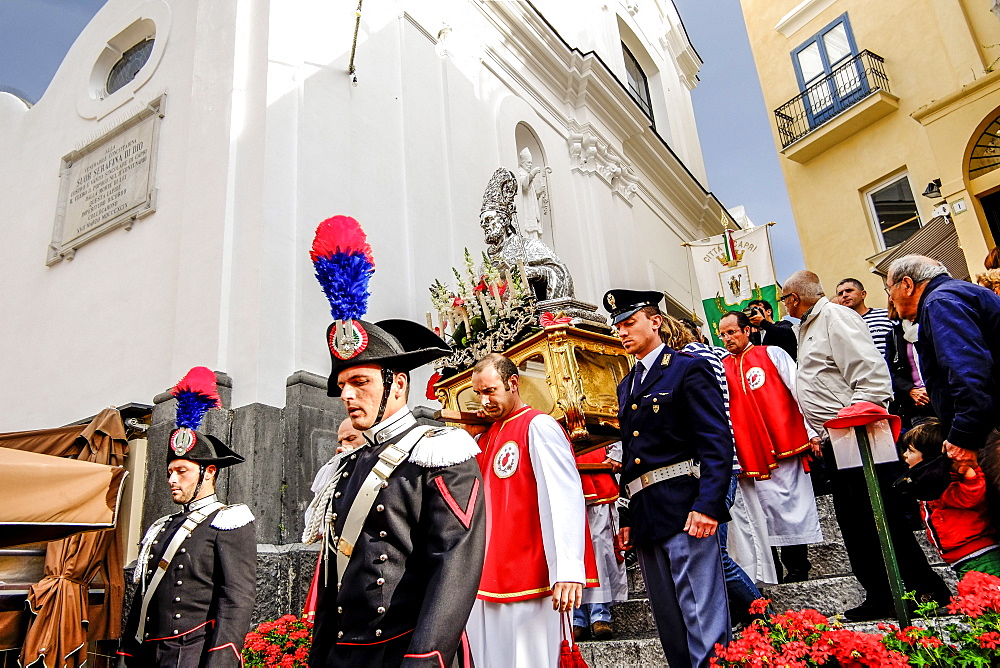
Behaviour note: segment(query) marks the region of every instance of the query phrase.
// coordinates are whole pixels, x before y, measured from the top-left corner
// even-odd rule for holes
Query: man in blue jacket
[[[952,278],[940,262],[921,255],[908,255],[893,261],[889,268],[886,290],[902,318],[919,322],[921,334],[916,345],[921,370],[932,405],[946,431],[945,450],[952,459],[959,461],[977,460],[996,488],[1000,479],[1000,386],[1000,296],[981,286]]]
[[[636,548],[664,652],[671,668],[700,668],[709,664],[715,642],[728,643],[730,636],[728,606],[717,527],[730,519],[726,499],[732,468],[734,446],[720,387],[708,360],[672,349],[660,334],[663,317],[657,306],[664,296],[656,291],[610,290],[603,300],[626,350],[638,360],[618,387],[619,419],[624,452],[621,484],[630,496],[630,526],[621,529],[620,543]]]

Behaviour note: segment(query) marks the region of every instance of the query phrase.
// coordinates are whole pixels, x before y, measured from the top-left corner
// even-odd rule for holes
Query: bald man
[[[892,393],[889,371],[884,359],[879,353],[865,320],[854,309],[832,303],[826,298],[818,276],[811,271],[799,271],[785,281],[781,298],[790,316],[801,319],[798,328],[798,367],[796,375],[796,395],[803,414],[817,434],[826,435],[824,423],[835,417],[841,409],[863,401],[886,406]],[[885,568],[878,556],[881,552],[874,515],[861,468],[838,470],[831,454],[827,451],[827,467],[831,472],[834,506],[853,572],[866,591],[865,603],[845,612],[844,616],[853,622],[893,616],[893,605]],[[905,521],[903,502],[892,488],[892,483],[901,473],[902,465],[897,461],[875,466],[885,504],[886,516],[906,590],[916,590],[918,599],[935,600],[943,604],[949,600],[948,588],[929,566]]]
[[[338,446],[336,450],[336,454],[340,454],[357,448],[364,444],[365,441],[361,432],[354,428],[350,418],[345,418],[341,423],[339,427],[337,436]]]
[[[313,500],[306,509],[304,518],[306,528],[304,542],[309,543],[321,536],[323,528],[321,516],[315,515],[319,498],[319,494],[328,484],[337,472],[344,460],[344,454],[349,452],[365,444],[364,436],[361,432],[354,428],[350,418],[346,418],[340,423],[337,434],[337,447],[334,456],[320,468],[315,475],[314,480],[310,488],[314,495]]]

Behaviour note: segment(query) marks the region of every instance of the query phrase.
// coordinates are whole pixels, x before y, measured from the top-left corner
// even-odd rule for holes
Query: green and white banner
[[[752,299],[764,299],[771,303],[776,317],[779,311],[777,298],[778,294],[768,234],[768,224],[743,230],[727,230],[724,234],[693,242],[689,244],[706,319],[716,345],[720,345],[718,322],[724,312],[743,310]]]

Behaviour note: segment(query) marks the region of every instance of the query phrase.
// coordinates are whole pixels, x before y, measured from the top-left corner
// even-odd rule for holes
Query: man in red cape
[[[477,457],[483,474],[487,521],[486,557],[478,594],[467,628],[476,668],[556,667],[561,635],[560,615],[580,606],[584,587],[597,585],[597,570],[589,534],[582,486],[571,446],[563,428],[552,417],[525,404],[520,395],[517,368],[507,357],[493,353],[481,359],[473,369],[472,386],[480,401],[481,413],[493,423],[478,440],[482,453]]]
[[[601,447],[576,457],[577,465],[582,465],[580,473],[586,507],[588,526],[592,542],[600,585],[584,590],[582,606],[574,611],[573,622],[574,640],[590,639],[607,640],[613,638],[611,607],[628,600],[627,576],[623,557],[614,546],[619,524],[616,503],[619,497],[619,484],[616,475],[609,471],[586,470],[586,464],[604,465],[616,472],[621,468],[622,449],[620,441],[608,446]]]
[[[744,476],[757,478],[756,490],[766,519],[771,547],[781,546],[781,558],[787,571],[783,578],[779,567],[779,581],[794,582],[807,579],[810,566],[806,549],[806,544],[822,542],[823,538],[811,483],[802,456],[814,448],[818,451],[820,440],[806,423],[795,398],[795,363],[785,351],[775,346],[756,346],[750,342],[751,326],[748,316],[742,312],[732,311],[724,314],[719,323],[720,334],[730,355],[723,360],[731,397],[730,411],[735,437],[736,451]],[[779,566],[779,558],[775,553],[775,566]]]

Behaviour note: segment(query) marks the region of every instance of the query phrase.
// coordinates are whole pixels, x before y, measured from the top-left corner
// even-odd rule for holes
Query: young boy
[[[938,499],[920,501],[929,538],[944,559],[956,572],[960,578],[970,571],[977,571],[1000,576],[1000,547],[995,530],[989,520],[986,498],[986,481],[979,466],[963,466],[957,470],[953,467],[950,475],[952,479]],[[929,420],[908,430],[900,439],[900,447],[904,461],[912,469],[923,462],[928,462],[941,455],[945,434],[938,420]]]

